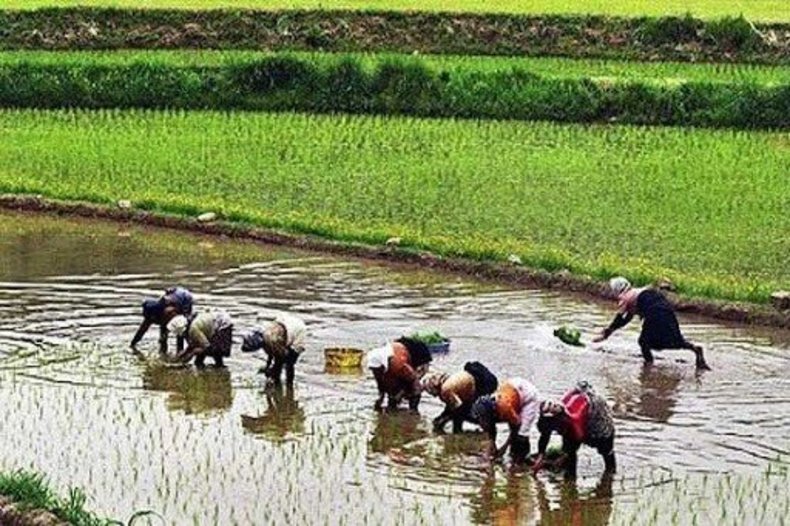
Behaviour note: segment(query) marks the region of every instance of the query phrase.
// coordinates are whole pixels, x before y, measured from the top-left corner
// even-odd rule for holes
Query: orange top
[[[496,400],[496,414],[499,421],[506,422],[511,425],[518,426],[521,422],[520,416],[521,406],[521,402],[519,393],[515,386],[508,382],[504,382],[499,388],[495,394]]]
[[[418,375],[410,363],[410,356],[406,347],[398,342],[392,342],[393,354],[389,359],[389,365],[383,377],[383,384],[385,388],[385,392],[392,393],[396,393],[403,389],[406,385],[411,385],[418,379]]]

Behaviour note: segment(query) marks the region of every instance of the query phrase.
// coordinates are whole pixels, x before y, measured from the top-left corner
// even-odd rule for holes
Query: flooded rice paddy
[[[643,369],[636,344],[638,323],[618,333],[601,349],[566,347],[550,335],[562,322],[580,327],[587,337],[610,319],[611,306],[557,293],[481,283],[465,278],[227,240],[109,223],[0,212],[0,469],[31,468],[46,474],[57,489],[84,487],[94,511],[123,520],[141,508],[159,511],[169,524],[526,524],[693,523],[782,523],[789,512],[787,460],[790,448],[790,342],[786,333],[719,325],[700,319],[681,318],[688,337],[705,345],[713,372],[696,375],[690,354],[664,352],[652,369]],[[433,369],[455,371],[471,358],[482,361],[502,378],[519,375],[531,379],[545,396],[559,396],[578,379],[587,379],[609,400],[616,416],[619,471],[613,479],[601,478],[602,462],[592,450],[582,449],[579,481],[570,485],[551,473],[534,477],[504,465],[490,466],[481,454],[486,440],[468,424],[464,435],[434,435],[429,420],[442,410],[436,400],[424,396],[420,414],[374,414],[375,384],[365,373],[336,375],[324,371],[322,348],[341,344],[369,348],[413,329],[435,328],[452,337],[452,352],[435,360]],[[259,360],[235,349],[224,370],[170,369],[156,359],[156,332],[152,329],[143,341],[144,360],[127,351],[138,322],[141,299],[177,282],[197,293],[197,307],[225,308],[236,319],[236,334],[285,310],[296,312],[309,323],[308,349],[298,365],[294,391],[264,390]]]

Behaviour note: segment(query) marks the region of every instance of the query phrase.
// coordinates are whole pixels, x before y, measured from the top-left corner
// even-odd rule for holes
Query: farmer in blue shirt
[[[159,347],[160,353],[167,354],[167,339],[168,335],[167,326],[168,322],[178,315],[188,316],[192,313],[193,301],[193,294],[188,290],[181,287],[174,287],[166,290],[164,295],[157,299],[149,298],[143,301],[143,320],[131,342],[131,347],[136,353],[137,345],[151,326],[155,324],[160,327]],[[177,351],[183,350],[183,337],[177,337]]]

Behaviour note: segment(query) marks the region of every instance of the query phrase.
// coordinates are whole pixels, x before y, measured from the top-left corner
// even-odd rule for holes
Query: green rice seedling
[[[607,62],[483,58],[469,59],[390,56],[216,53],[203,60],[185,53],[111,54],[72,54],[61,56],[25,52],[2,55],[0,62],[0,106],[57,108],[62,107],[105,108],[236,109],[278,111],[339,112],[398,115],[577,122],[613,122],[721,127],[784,129],[790,127],[786,110],[790,94],[790,68],[732,67],[723,71],[709,66],[686,66],[663,70],[652,65],[617,65]]]
[[[786,176],[790,162],[788,134],[628,127],[595,127],[510,123],[292,115],[116,111],[82,112],[7,111],[0,113],[0,191],[106,203],[128,198],[144,209],[190,215],[211,209],[229,220],[343,240],[380,244],[393,236],[401,237],[403,248],[432,250],[442,255],[501,260],[515,253],[527,265],[553,271],[562,269],[603,279],[620,272],[641,284],[666,276],[686,295],[764,302],[789,280],[784,256],[789,250]]]

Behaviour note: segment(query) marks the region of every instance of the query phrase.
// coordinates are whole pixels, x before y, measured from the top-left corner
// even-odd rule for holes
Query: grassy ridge
[[[646,62],[597,59],[577,59],[554,57],[495,57],[440,55],[420,55],[419,61],[435,71],[495,73],[519,68],[549,78],[587,78],[604,81],[635,81],[656,84],[676,84],[689,81],[717,83],[749,83],[763,85],[790,84],[790,66],[719,63]],[[0,51],[0,66],[21,64],[76,66],[88,64],[106,66],[129,65],[139,63],[176,67],[212,67],[229,66],[257,61],[274,56],[271,52],[236,50],[119,50],[115,51]],[[371,71],[381,62],[403,59],[403,55],[383,53],[377,54],[360,53],[332,54],[294,52],[287,55],[310,62],[334,63],[347,57],[359,62],[366,70]]]
[[[85,510],[86,497],[82,491],[75,489],[70,490],[68,499],[60,499],[46,483],[43,477],[35,473],[24,471],[16,471],[9,473],[0,473],[0,495],[11,498],[17,506],[24,510],[31,509],[47,510],[55,514],[58,518],[76,526],[108,526],[120,523],[106,519],[102,519]]]
[[[765,302],[771,292],[790,283],[786,254],[790,252],[787,175],[790,171],[790,134],[779,134],[623,127],[590,127],[536,124],[254,114],[139,112],[70,112],[4,111],[0,115],[0,191],[39,193],[52,197],[110,203],[117,199],[131,199],[140,207],[189,214],[213,209],[230,219],[342,239],[379,243],[391,236],[402,236],[405,245],[426,248],[445,254],[501,259],[517,253],[528,265],[553,270],[564,268],[602,278],[620,272],[640,281],[669,276],[685,294]]]
[[[790,64],[790,23],[755,24],[741,17],[726,17],[707,21],[692,17],[624,18],[589,15],[530,15],[377,11],[307,10],[287,11],[185,10],[83,8],[61,9],[54,8],[28,11],[0,10],[0,49],[98,50],[121,49],[237,49],[290,51],[377,52],[472,55],[593,57],[626,60]]]
[[[538,75],[523,67],[477,69],[459,64],[449,68],[432,68],[420,58],[369,57],[326,55],[290,56],[286,54],[210,67],[176,65],[153,62],[108,63],[86,55],[67,63],[14,60],[0,64],[0,106],[39,108],[125,108],[232,109],[398,115],[437,117],[562,121],[567,122],[611,122],[761,129],[784,129],[790,127],[790,84],[762,85],[755,83],[715,83],[701,82],[665,83],[605,79],[594,81],[586,77],[568,78]]]
[[[663,16],[669,14],[681,15],[688,12],[706,18],[743,15],[756,20],[779,21],[790,21],[790,9],[784,0],[723,0],[718,2],[707,0],[666,0],[659,2],[647,0],[575,0],[570,2],[509,0],[493,2],[482,0],[389,0],[385,2],[371,0],[155,0],[145,3],[145,8],[209,9],[215,8],[264,9],[376,9],[465,12],[491,12],[533,14],[552,13],[587,13],[628,16],[641,15]],[[141,2],[134,0],[5,0],[4,7],[12,9],[30,9],[44,7],[96,6],[141,8]]]

